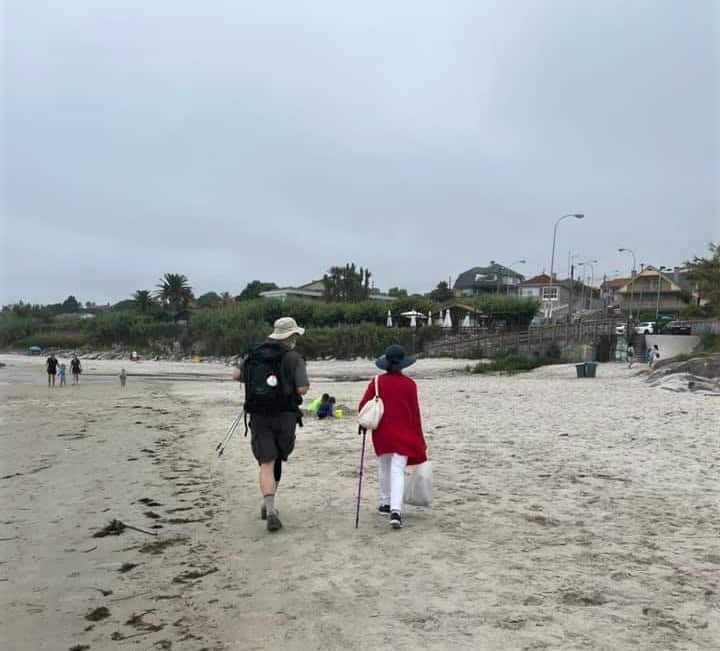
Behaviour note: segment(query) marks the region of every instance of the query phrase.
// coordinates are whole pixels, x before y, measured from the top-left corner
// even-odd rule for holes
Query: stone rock
[[[692,359],[687,362],[688,366],[688,372],[694,375],[705,378],[720,378],[720,354],[706,357]]]

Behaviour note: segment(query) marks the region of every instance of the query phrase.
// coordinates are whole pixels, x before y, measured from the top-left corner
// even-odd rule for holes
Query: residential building
[[[518,288],[518,296],[522,298],[535,298],[540,302],[542,311],[545,318],[557,318],[567,316],[569,312],[580,312],[588,310],[596,310],[602,307],[599,289],[588,286],[577,280],[567,279],[560,280],[556,278],[551,281],[549,274],[540,274],[521,283]]]
[[[638,273],[622,287],[616,291],[616,295],[622,308],[626,311],[654,311],[659,308],[661,312],[676,312],[692,303],[694,298],[692,289],[683,273],[678,269],[671,271],[660,271],[654,267],[648,266]]]
[[[489,293],[516,293],[518,286],[525,280],[523,275],[492,260],[488,267],[474,267],[460,274],[453,285],[453,290],[456,296],[474,296]]]
[[[613,306],[618,304],[621,299],[617,296],[617,292],[631,280],[630,278],[617,278],[605,281],[600,285],[601,294],[607,306]]]
[[[316,280],[297,287],[284,287],[266,291],[260,293],[260,297],[280,300],[296,299],[309,300],[323,300],[324,296],[324,285],[323,280]],[[369,296],[369,300],[375,300],[393,302],[396,298],[384,294],[371,292]]]

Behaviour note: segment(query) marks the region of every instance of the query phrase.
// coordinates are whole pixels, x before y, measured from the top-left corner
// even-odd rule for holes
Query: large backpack
[[[251,348],[243,363],[242,372],[245,389],[245,398],[244,409],[246,414],[261,414],[270,415],[293,410],[290,405],[291,390],[282,374],[281,366],[284,355],[288,352],[288,348],[281,343],[265,342]]]

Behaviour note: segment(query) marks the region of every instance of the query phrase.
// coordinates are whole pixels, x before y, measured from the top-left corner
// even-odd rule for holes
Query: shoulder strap
[[[379,374],[377,374],[374,378],[374,385],[375,397],[378,398],[380,397],[378,384]]]

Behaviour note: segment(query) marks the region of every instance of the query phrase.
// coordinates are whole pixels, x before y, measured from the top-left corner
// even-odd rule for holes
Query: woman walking
[[[378,459],[379,493],[379,513],[390,515],[390,525],[397,530],[403,525],[401,516],[404,491],[404,472],[406,465],[417,465],[426,461],[426,446],[423,434],[416,385],[413,380],[403,375],[402,370],[415,362],[415,358],[407,357],[402,346],[396,344],[388,347],[383,356],[376,360],[376,366],[386,372],[378,376],[378,393],[384,404],[384,414],[376,430],[372,432],[373,446]],[[369,383],[359,405],[359,410],[376,395],[374,378]]]

